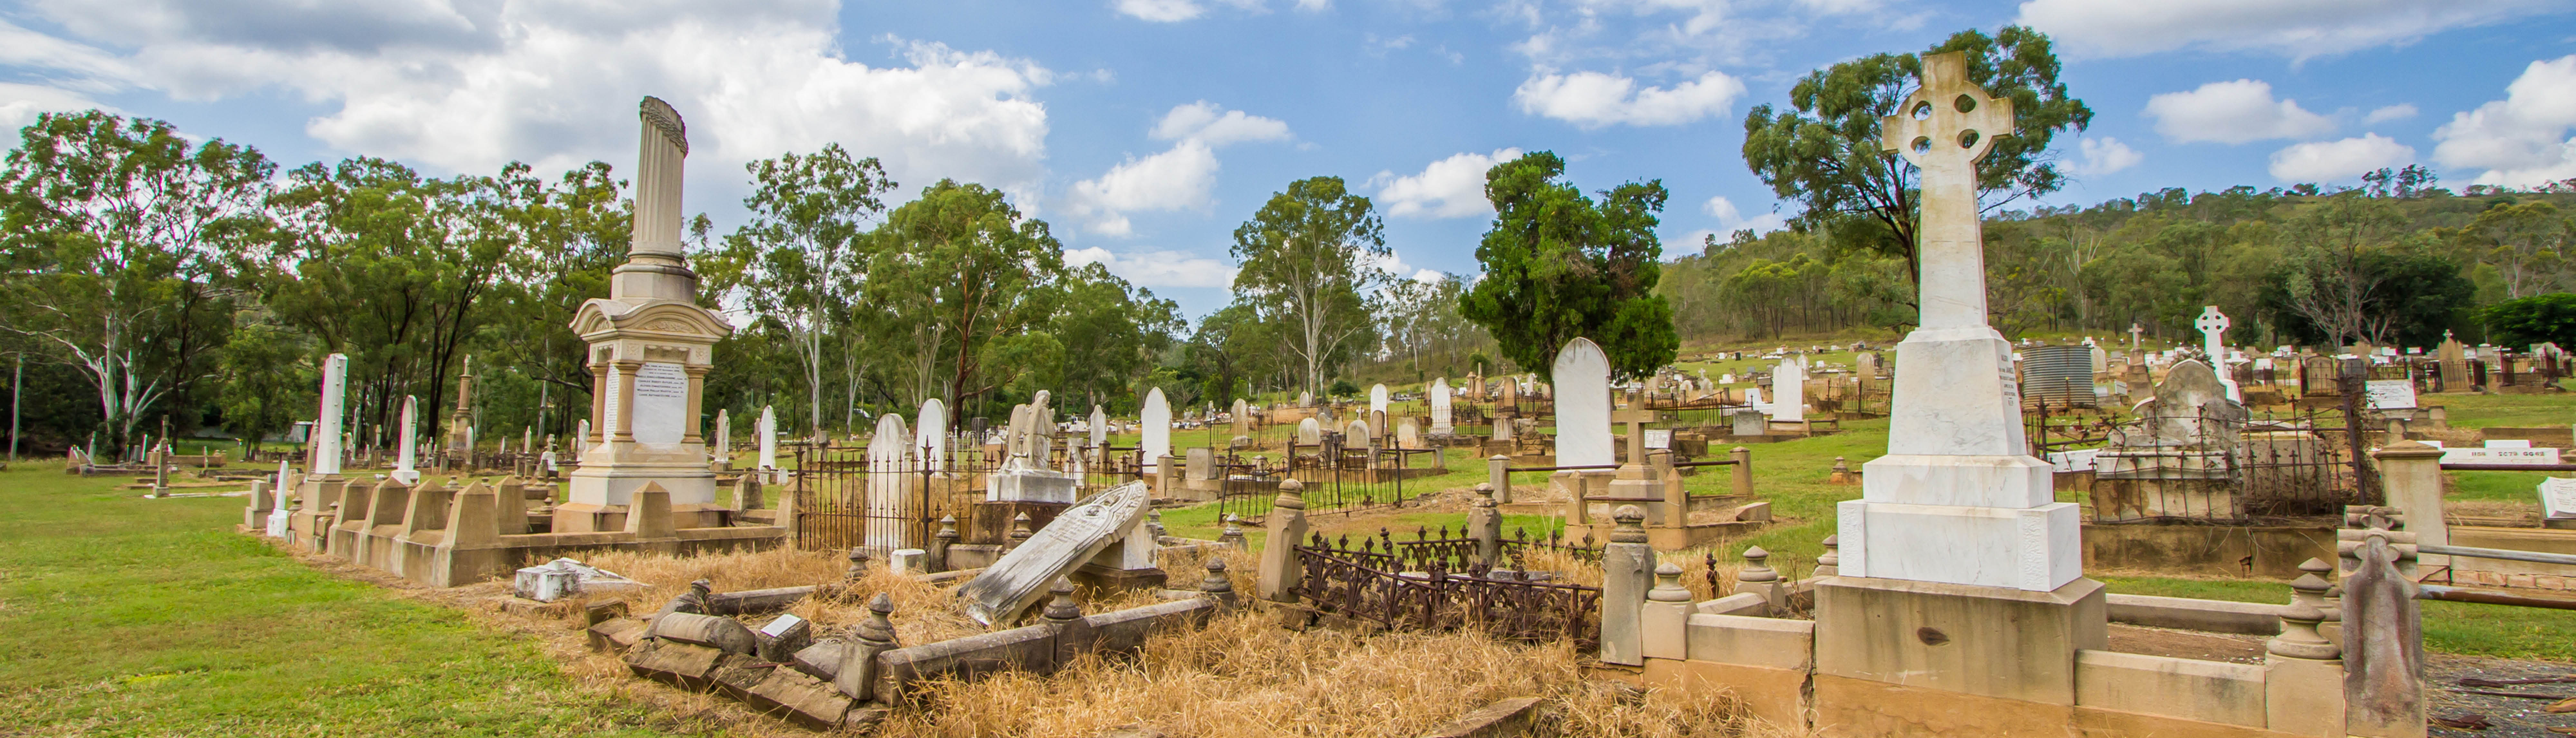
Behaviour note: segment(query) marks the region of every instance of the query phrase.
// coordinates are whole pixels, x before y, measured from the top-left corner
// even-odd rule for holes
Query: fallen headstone
[[[1013,622],[1046,591],[1049,586],[1140,529],[1151,489],[1142,482],[1130,482],[1103,492],[1068,509],[957,591],[957,596],[967,601],[970,616],[987,625]]]

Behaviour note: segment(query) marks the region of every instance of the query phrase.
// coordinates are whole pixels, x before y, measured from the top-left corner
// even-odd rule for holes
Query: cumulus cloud
[[[41,113],[77,111],[94,108],[113,109],[78,93],[50,87],[9,83],[0,83],[0,129],[15,130],[32,124]]]
[[[1733,100],[1746,91],[1742,81],[1720,72],[1710,70],[1697,78],[1668,87],[1641,87],[1633,78],[1597,72],[1579,72],[1571,74],[1538,73],[1525,80],[1514,92],[1514,102],[1522,112],[1567,121],[1587,130],[1613,125],[1652,126],[1685,124],[1725,112]]]
[[[2411,42],[2439,31],[2563,11],[2566,5],[2548,0],[2275,0],[2161,0],[2157,2],[2106,2],[2102,0],[2029,0],[2020,5],[2017,22],[2047,32],[2075,55],[2097,57],[2133,56],[2186,48],[2277,53],[2299,59]]]
[[[2553,60],[2534,61],[2507,88],[2506,99],[2488,102],[2471,111],[2461,112],[2433,134],[2439,142],[2432,155],[2446,166],[2485,170],[2473,181],[2479,184],[2525,187],[2576,177],[2576,138],[2570,138],[2570,128],[2576,128],[2576,54]]]
[[[1241,111],[1228,111],[1215,104],[1203,100],[1192,103],[1176,106],[1165,115],[1151,131],[1152,137],[1163,140],[1197,139],[1213,146],[1249,141],[1280,141],[1289,139],[1292,134],[1284,122],[1264,117],[1247,115]]]
[[[77,83],[121,91],[154,90],[182,99],[217,99],[272,91],[300,97],[325,111],[306,122],[308,134],[342,151],[401,159],[437,171],[488,171],[514,159],[556,172],[595,158],[626,167],[633,157],[636,100],[649,93],[669,101],[687,118],[692,139],[691,171],[723,188],[738,187],[742,162],[839,142],[860,155],[879,157],[893,177],[910,185],[944,175],[1025,191],[1042,178],[1047,115],[1030,93],[1052,81],[1052,72],[1024,60],[887,37],[876,39],[901,57],[900,64],[874,65],[843,58],[834,3],[827,0],[739,0],[719,4],[661,0],[603,4],[577,0],[510,0],[449,4],[370,0],[317,4],[292,0],[148,0],[111,4],[40,0],[33,13],[65,30],[48,68],[85,67]]]
[[[2402,166],[2413,162],[2415,153],[2412,148],[2375,133],[2369,133],[2364,136],[2333,141],[2301,143],[2282,148],[2271,156],[2268,171],[2274,178],[2288,182],[2328,182],[2346,179],[2382,168]]]
[[[1126,213],[1208,207],[1219,164],[1209,144],[1191,138],[1180,142],[1170,150],[1139,159],[1132,157],[1098,178],[1079,182],[1073,188],[1068,209],[1078,217],[1087,218],[1090,231],[1122,237],[1134,233]]]
[[[2144,111],[2156,120],[2156,130],[2175,143],[2206,141],[2234,144],[2260,140],[2284,138],[2301,139],[2330,133],[2335,125],[2331,119],[2303,109],[2293,100],[2275,100],[2269,83],[2249,79],[2205,84],[2195,90],[2154,95]]]
[[[1064,251],[1067,266],[1080,266],[1092,263],[1102,263],[1114,274],[1136,285],[1151,288],[1229,288],[1237,268],[1223,261],[1179,251],[1161,250],[1120,254],[1098,246]]]
[[[1752,230],[1758,233],[1776,230],[1786,227],[1786,216],[1777,212],[1764,213],[1748,218],[1744,216],[1739,208],[1730,199],[1721,195],[1712,197],[1703,203],[1702,211],[1717,218],[1722,226],[1729,231],[1740,230]],[[1700,240],[1696,234],[1687,240],[1694,242]]]
[[[2410,118],[2419,114],[2419,109],[2415,105],[2402,103],[2381,107],[2371,111],[2364,117],[2364,123],[2368,124]]]
[[[1205,13],[1205,8],[1190,0],[1116,0],[1111,6],[1120,13],[1146,21],[1170,23],[1191,20]]]
[[[1379,186],[1377,202],[1387,207],[1388,215],[1396,217],[1454,218],[1484,215],[1494,212],[1483,191],[1486,174],[1494,165],[1520,157],[1523,152],[1516,148],[1503,148],[1487,154],[1465,152],[1432,162],[1422,172],[1398,177],[1391,172],[1381,172],[1370,180]]]
[[[2088,137],[2081,140],[2078,146],[2080,159],[2071,169],[2081,175],[2107,175],[2133,166],[2143,161],[2143,155],[2113,137],[2104,136],[2097,138]]]

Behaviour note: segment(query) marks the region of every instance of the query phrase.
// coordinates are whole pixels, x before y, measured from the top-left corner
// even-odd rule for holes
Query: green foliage
[[[207,362],[228,337],[237,291],[231,281],[240,254],[271,237],[276,226],[263,205],[275,167],[257,150],[216,139],[193,145],[166,122],[92,111],[43,114],[24,130],[0,172],[0,289],[0,328],[43,348],[44,355],[88,376],[114,447],[133,437],[146,415],[208,373]]]
[[[1250,219],[1236,229],[1231,254],[1242,263],[1233,282],[1238,303],[1251,306],[1264,322],[1278,325],[1279,345],[1294,360],[1298,385],[1310,391],[1371,343],[1367,334],[1377,326],[1369,299],[1374,290],[1391,278],[1372,263],[1393,253],[1384,244],[1383,224],[1367,198],[1350,193],[1341,177],[1317,176],[1292,182],[1285,191],[1274,194]]]
[[[1358,386],[1346,379],[1338,379],[1331,386],[1329,390],[1329,396],[1341,398],[1348,398],[1355,397],[1360,394],[1361,390]]]
[[[1653,291],[1660,275],[1661,244],[1654,231],[1667,194],[1660,181],[1630,182],[1602,193],[1597,203],[1572,185],[1558,180],[1566,165],[1560,157],[1543,150],[1497,165],[1488,172],[1486,192],[1498,215],[1475,253],[1486,274],[1461,300],[1460,313],[1492,334],[1504,355],[1518,365],[1546,377],[1561,346],[1580,336],[1590,338],[1605,350],[1615,377],[1638,377],[1673,361],[1679,347],[1669,302]]]
[[[2527,346],[2544,342],[2553,342],[2563,347],[2576,346],[2576,293],[2558,292],[2505,301],[2486,308],[2480,316],[2487,328],[2491,339],[2506,346]]]
[[[945,180],[924,189],[918,198],[897,208],[874,234],[875,252],[867,270],[873,301],[900,318],[885,325],[912,338],[927,337],[927,353],[941,370],[934,382],[962,416],[977,408],[977,399],[1017,378],[1007,363],[993,366],[986,351],[998,342],[1041,329],[1055,315],[1061,296],[1053,287],[1063,272],[1062,248],[1044,221],[1023,218],[999,190],[977,184]],[[1124,291],[1123,281],[1091,292]]]
[[[1883,53],[1839,63],[1811,73],[1791,88],[1791,112],[1759,104],[1747,113],[1742,153],[1748,167],[1783,200],[1801,207],[1795,221],[1802,229],[1831,232],[1842,245],[1902,258],[1909,282],[1918,271],[1914,250],[1919,192],[1915,171],[1881,146],[1880,125],[1916,85],[1922,62],[1916,54]],[[2060,66],[2047,35],[2021,26],[2005,26],[1992,37],[1973,29],[1955,33],[1926,53],[1963,52],[1969,57],[1969,78],[1992,95],[2013,99],[2018,131],[1997,141],[1979,166],[1981,198],[1990,210],[2016,198],[2042,195],[2062,189],[2067,179],[2044,155],[2057,133],[2084,130],[2093,113],[2059,81]]]
[[[709,291],[741,294],[747,307],[775,320],[775,326],[789,333],[803,369],[809,433],[820,434],[824,427],[827,381],[839,387],[843,426],[850,426],[858,403],[859,357],[865,336],[856,324],[868,258],[862,238],[870,221],[885,208],[881,197],[895,187],[875,158],[854,158],[837,144],[829,144],[812,155],[787,154],[746,164],[756,186],[744,202],[752,219],[727,238],[724,251],[714,255]],[[838,363],[843,371],[827,379],[825,363]]]

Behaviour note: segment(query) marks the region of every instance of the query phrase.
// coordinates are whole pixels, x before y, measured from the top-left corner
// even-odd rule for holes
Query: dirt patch
[[[2561,699],[2576,697],[2576,683],[2532,684],[2475,687],[2461,685],[2461,679],[2510,680],[2576,677],[2576,667],[2563,663],[2430,654],[2427,665],[2428,717],[2457,719],[2477,715],[2493,726],[2481,732],[2435,726],[2429,732],[2435,736],[2487,736],[2501,738],[2557,738],[2561,735],[2548,732],[2549,727],[2576,728],[2576,713],[2548,714],[2541,710],[2555,700],[2473,694],[2462,691],[2510,692],[2554,695]]]

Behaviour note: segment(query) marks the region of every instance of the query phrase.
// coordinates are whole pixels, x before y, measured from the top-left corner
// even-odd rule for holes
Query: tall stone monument
[[[720,316],[696,304],[698,276],[687,267],[682,246],[682,170],[688,147],[683,119],[665,102],[648,96],[641,103],[639,164],[634,174],[635,200],[629,261],[613,270],[609,297],[584,302],[571,326],[589,345],[588,364],[592,373],[592,442],[569,482],[570,501],[556,510],[556,532],[622,531],[626,507],[634,491],[654,482],[667,489],[676,527],[704,527],[718,524],[723,513],[714,502],[715,478],[707,466],[698,417],[704,378],[711,365],[711,346],[732,330]]]
[[[1968,56],[1953,52],[1922,56],[1922,84],[1882,124],[1882,146],[1920,169],[1920,327],[1897,346],[1888,454],[1865,464],[1863,498],[1838,504],[1839,574],[1817,588],[1817,704],[1837,706],[1817,721],[1850,724],[1878,720],[1877,710],[1899,709],[1882,694],[1890,685],[1928,691],[1924,699],[1950,693],[2072,706],[2076,650],[2105,648],[2107,612],[2102,584],[2082,577],[2077,504],[2055,502],[2049,463],[2028,455],[2008,342],[1988,324],[1976,164],[2000,137],[2016,133],[2012,99],[1993,97],[1971,80]]]
[[[414,435],[418,426],[416,398],[405,395],[401,413],[401,426],[397,431],[397,462],[395,468],[387,475],[407,486],[418,486],[421,476],[416,469],[416,450],[419,444]]]
[[[327,544],[327,528],[335,523],[328,507],[340,499],[347,482],[341,476],[344,408],[349,360],[347,355],[335,353],[324,357],[316,420],[308,434],[308,471],[297,486],[300,507],[289,517],[288,542],[314,550],[322,550]]]
[[[1172,418],[1168,401],[1160,387],[1151,389],[1142,406],[1140,413],[1140,449],[1142,456],[1142,464],[1147,474],[1160,474],[1160,459],[1171,452],[1170,437]]]
[[[470,467],[470,457],[473,445],[472,387],[474,376],[470,354],[463,360],[463,370],[458,379],[457,396],[452,409],[445,441],[445,453],[457,464]]]

